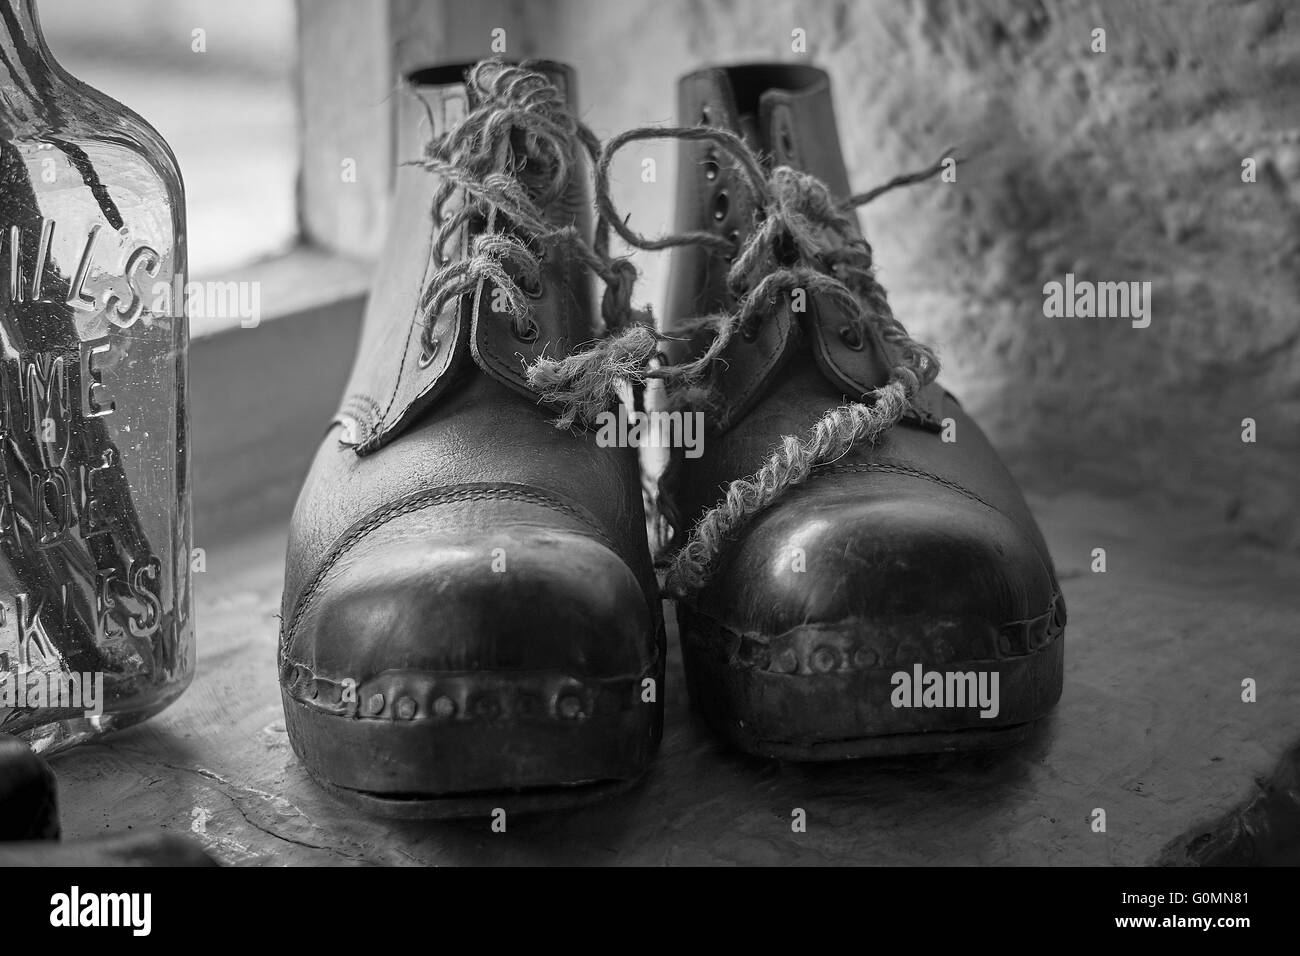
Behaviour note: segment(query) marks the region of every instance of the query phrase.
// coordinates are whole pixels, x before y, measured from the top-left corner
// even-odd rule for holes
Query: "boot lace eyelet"
[[[530,318],[524,328],[520,329],[512,323],[512,330],[516,338],[521,342],[525,344],[531,344],[537,341],[539,334],[539,329],[535,321]]]
[[[437,355],[439,347],[439,343],[437,339],[432,339],[427,341],[423,344],[420,356],[418,362],[418,367],[423,370],[428,368],[432,363]]]
[[[530,283],[525,279],[521,279],[518,283],[520,289],[527,298],[536,300],[541,298],[544,290],[540,280]]]
[[[709,105],[705,104],[701,106],[698,125],[702,125],[707,126],[711,124],[711,117]]]
[[[734,229],[727,234],[727,239],[732,245],[732,252],[724,258],[729,263],[734,261],[740,250],[740,238],[738,230]]]
[[[758,331],[756,327],[747,324],[741,326],[740,333],[743,340],[747,343],[752,343],[757,339]]]
[[[717,222],[723,222],[727,217],[729,210],[729,197],[724,189],[716,195],[713,206],[713,219]]]
[[[839,333],[841,339],[846,346],[854,351],[862,351],[864,344],[860,331],[855,325],[847,324],[840,328]]]
[[[711,182],[717,179],[720,173],[720,165],[717,160],[717,154],[711,150],[706,156],[703,166],[705,180]]]

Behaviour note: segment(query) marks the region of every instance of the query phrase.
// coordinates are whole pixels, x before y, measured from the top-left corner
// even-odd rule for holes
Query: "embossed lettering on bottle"
[[[174,162],[158,135],[132,112],[68,78],[49,56],[37,26],[32,0],[0,0],[0,78],[6,82],[0,101],[0,383],[0,731],[20,733],[39,750],[53,749],[151,715],[177,696],[193,674],[193,633],[189,610],[189,503],[186,442],[184,301],[156,293],[184,274],[183,197]],[[94,717],[77,695],[89,680],[102,680],[103,698]]]

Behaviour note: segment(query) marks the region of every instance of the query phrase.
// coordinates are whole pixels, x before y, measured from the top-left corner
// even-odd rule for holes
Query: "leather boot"
[[[636,449],[597,447],[593,433],[556,428],[556,408],[541,404],[525,373],[540,357],[560,358],[602,335],[592,272],[577,248],[591,234],[591,188],[573,117],[574,73],[566,66],[540,62],[527,69],[493,62],[423,70],[408,78],[414,94],[400,96],[399,157],[393,225],[365,316],[360,347],[346,395],[310,469],[291,523],[278,662],[288,734],[296,752],[317,782],[355,805],[383,815],[441,817],[568,807],[621,790],[645,772],[661,738],[664,643],[660,605],[645,537],[645,517]]]
[[[1053,706],[1061,691],[1065,608],[1047,548],[1022,496],[982,432],[948,392],[926,382],[898,421],[878,438],[818,466],[721,543],[710,578],[679,600],[678,615],[691,700],[717,731],[745,752],[780,758],[814,760],[993,746],[1017,741]],[[665,506],[682,532],[716,504],[731,482],[754,474],[786,436],[806,436],[828,412],[848,402],[870,403],[898,363],[900,336],[852,321],[843,302],[810,286],[797,304],[794,293],[775,298],[729,341],[709,367],[707,432],[703,455],[693,460],[675,454],[662,481]],[[850,196],[826,73],[807,66],[757,65],[696,71],[679,82],[681,126],[700,125],[732,131],[762,159],[764,176],[781,166],[814,176],[837,202]],[[713,141],[685,140],[680,145],[676,232],[709,232],[733,251],[688,246],[674,250],[663,332],[680,340],[666,351],[676,363],[697,359],[711,339],[699,335],[699,318],[736,309],[739,290],[728,287],[730,261],[774,208],[758,200],[739,166]],[[832,241],[823,255],[826,275],[837,275],[837,251]],[[792,231],[776,231],[773,244],[790,243]]]

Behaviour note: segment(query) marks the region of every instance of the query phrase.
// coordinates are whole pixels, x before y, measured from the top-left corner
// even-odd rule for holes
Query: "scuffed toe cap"
[[[514,522],[486,531],[418,512],[401,515],[341,550],[299,597],[282,642],[280,676],[290,740],[311,773],[336,791],[378,798],[443,800],[470,794],[629,781],[645,770],[661,735],[662,629],[658,614],[632,570],[605,543],[590,535],[546,524]],[[646,679],[655,681],[656,695],[642,694]]]
[[[777,635],[811,625],[858,621],[877,646],[852,649],[879,663],[896,656],[934,660],[984,658],[1031,650],[1064,615],[1054,575],[1028,534],[1007,516],[957,487],[907,475],[878,474],[865,483],[856,475],[813,480],[758,517],[729,551],[717,579],[699,596],[698,608],[737,632]],[[899,647],[917,641],[917,634],[930,634],[934,646],[946,641],[978,646]]]
[[[644,669],[656,653],[652,638],[656,629],[642,589],[628,566],[600,540],[577,532],[537,526],[512,526],[481,535],[446,529],[418,514],[402,516],[343,552],[304,593],[286,629],[283,660],[335,678],[369,679],[385,671],[473,672],[554,670],[579,676],[633,673]]]

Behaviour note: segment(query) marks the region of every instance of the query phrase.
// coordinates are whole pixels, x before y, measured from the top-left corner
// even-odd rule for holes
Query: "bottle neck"
[[[39,101],[46,98],[54,83],[56,66],[42,35],[36,8],[36,0],[0,0],[0,98],[11,104]]]

